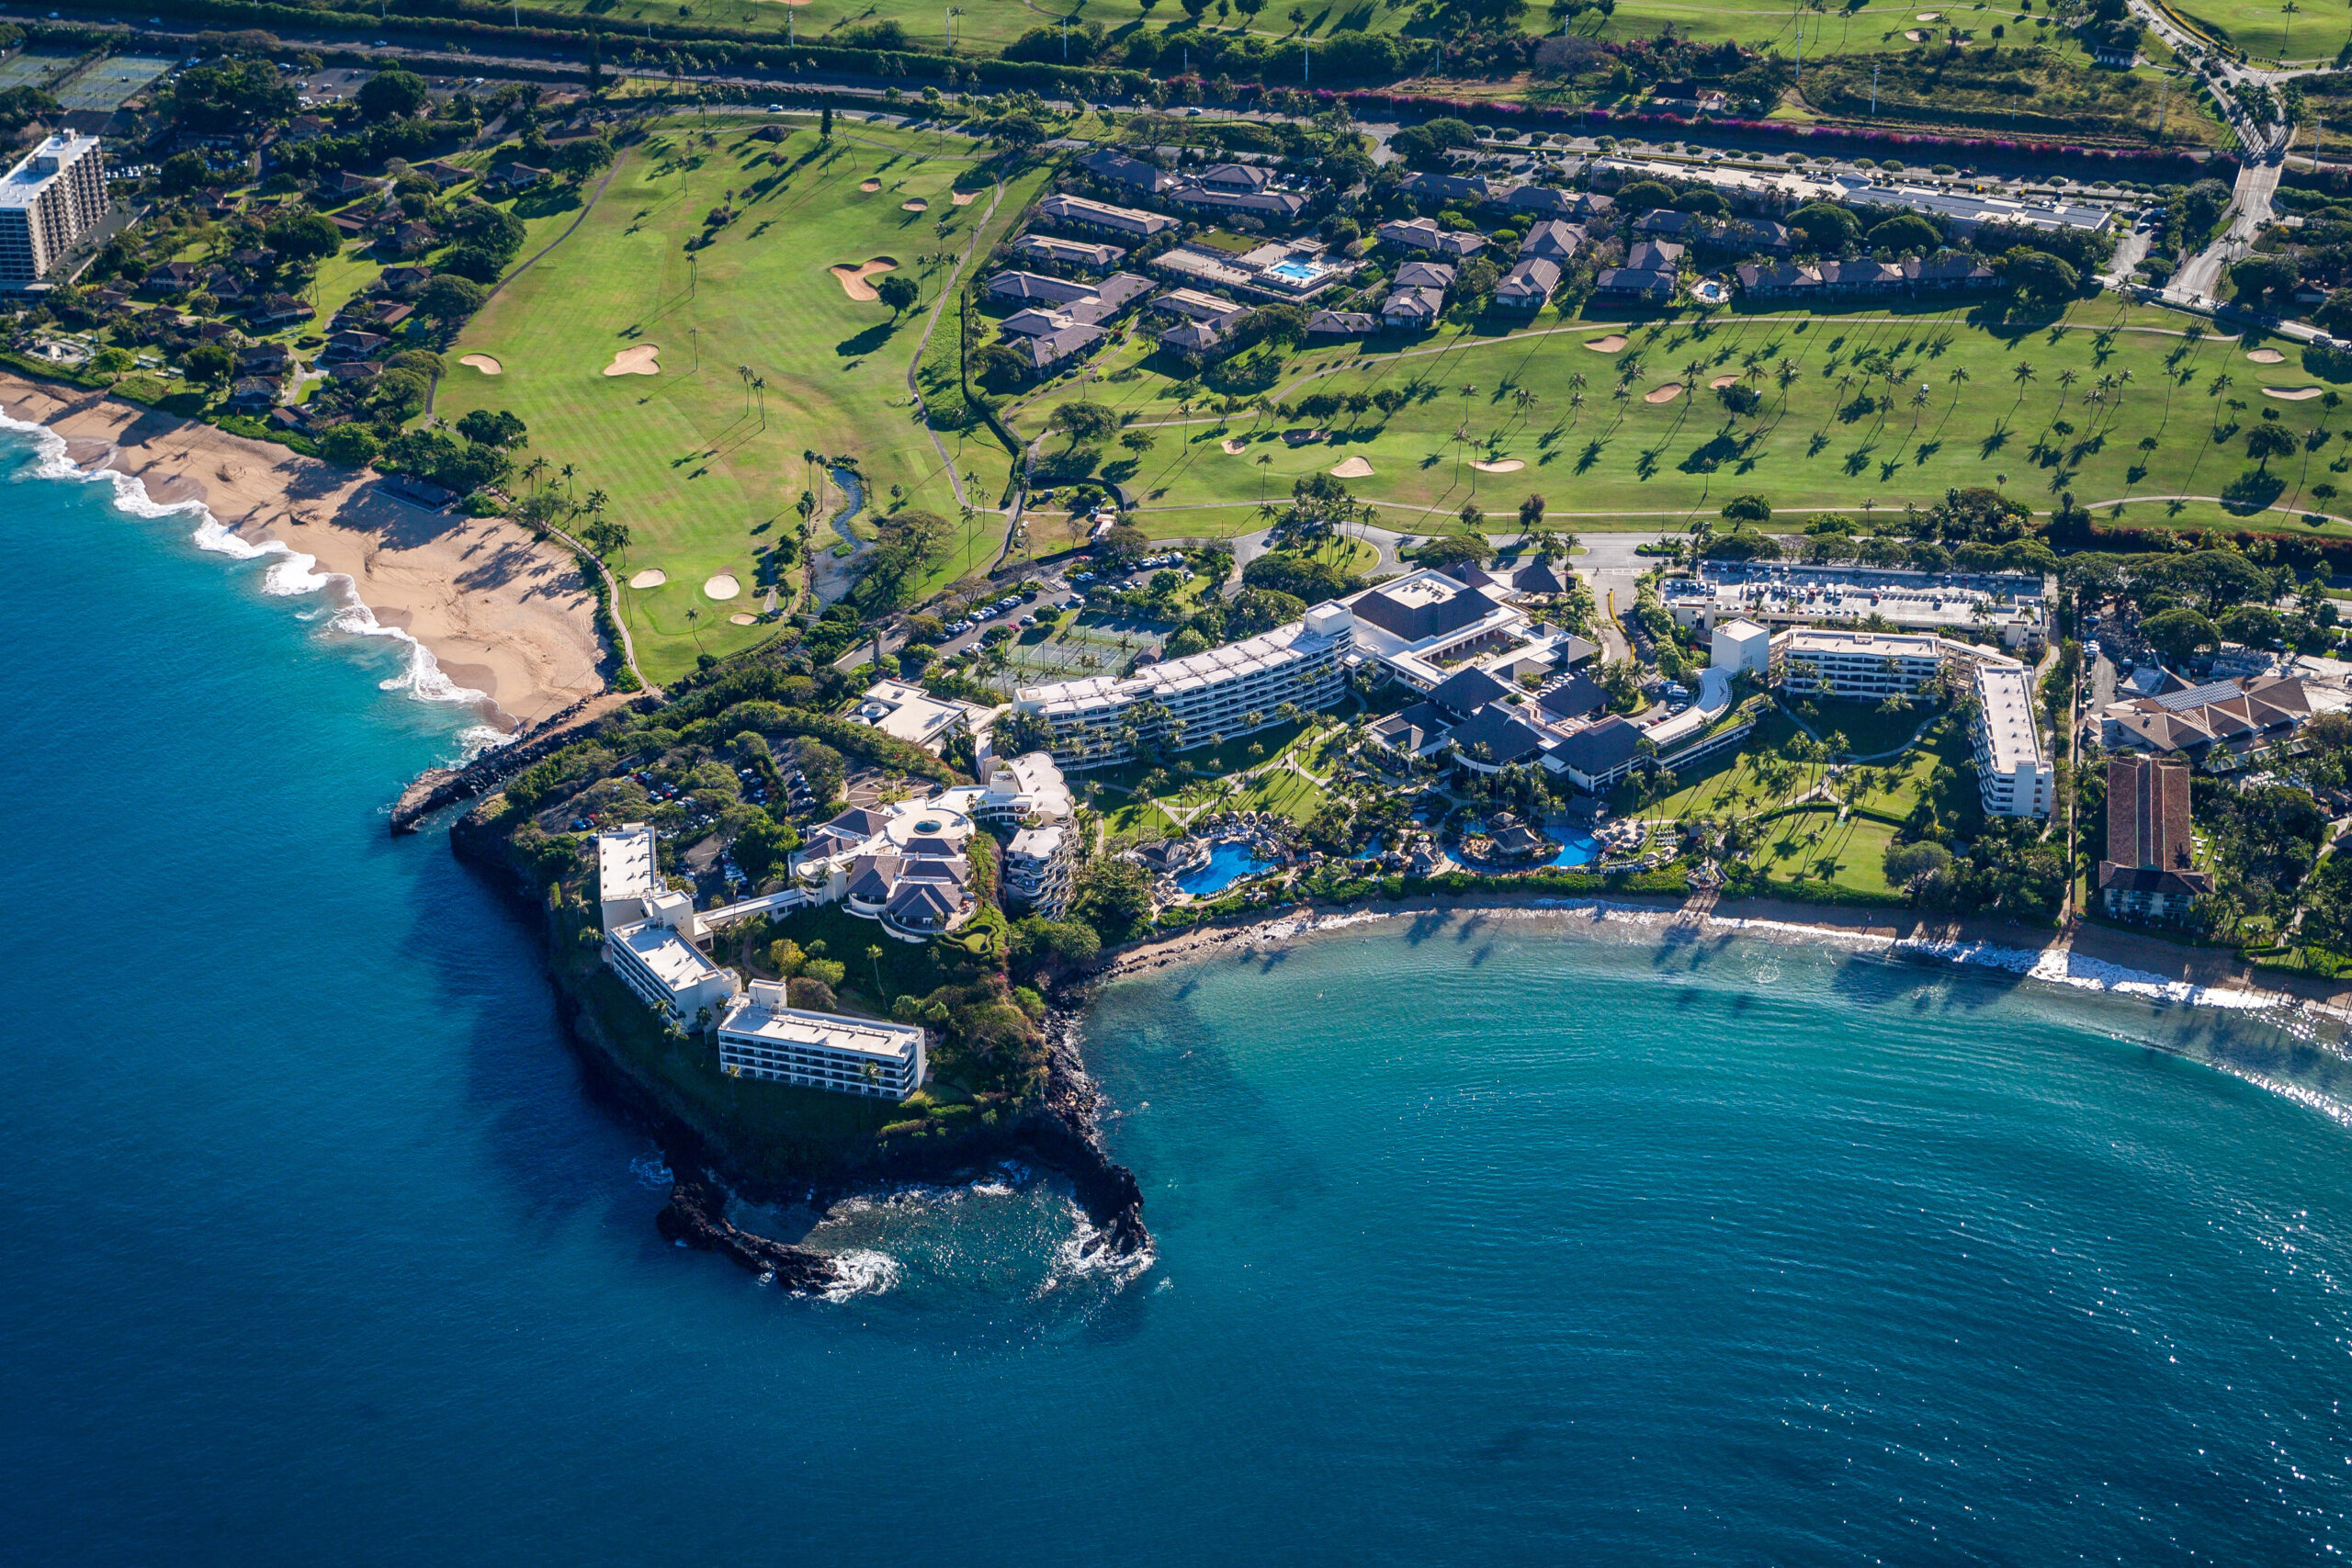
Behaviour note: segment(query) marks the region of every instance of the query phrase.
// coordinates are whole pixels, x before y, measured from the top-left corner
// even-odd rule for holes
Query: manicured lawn
[[[1826,808],[1795,812],[1767,824],[1767,836],[1756,851],[1754,862],[1772,882],[1793,883],[1801,877],[1864,894],[1890,893],[1882,861],[1896,832],[1888,824],[1850,813],[1843,823],[1836,821],[1834,808]]]
[[[1783,511],[1891,512],[1939,500],[1948,488],[1994,482],[2035,510],[2050,511],[2064,491],[2091,504],[2140,496],[2218,493],[2250,465],[2243,434],[2264,409],[2276,409],[2290,430],[2331,432],[2316,451],[2270,465],[2290,488],[2316,481],[2338,457],[2339,412],[2264,398],[2260,388],[2315,385],[2294,361],[2265,367],[2189,317],[2104,299],[2078,304],[2055,326],[1995,323],[1983,309],[1907,311],[1882,307],[1834,316],[1793,312],[1546,327],[1504,334],[1453,326],[1400,352],[1395,340],[1302,353],[1287,366],[1276,397],[1409,389],[1416,400],[1392,416],[1340,414],[1331,442],[1293,447],[1277,438],[1283,421],[1181,409],[1177,384],[1155,368],[1116,364],[1086,391],[1161,434],[1132,482],[1148,495],[1144,526],[1159,536],[1248,533],[1260,501],[1286,496],[1295,479],[1360,457],[1374,472],[1349,484],[1393,525],[1437,527],[1467,502],[1486,512],[1490,528],[1512,529],[1521,499],[1537,492],[1564,526],[1626,518],[1669,529],[1715,512],[1729,494],[1760,491]],[[1733,419],[1708,384],[1754,371],[1765,402],[1756,418]],[[1897,378],[1865,382],[1854,362],[1883,355]],[[1600,354],[1585,344],[1615,331],[1631,336],[1627,350]],[[1652,404],[1648,393],[1693,381],[1699,392]],[[1521,464],[1508,473],[1480,474],[1472,458]],[[2102,374],[2120,378],[2099,404],[2086,400]]]
[[[510,408],[529,424],[533,454],[577,468],[576,492],[602,489],[633,537],[616,575],[661,569],[666,586],[621,595],[643,664],[656,681],[691,665],[698,652],[726,653],[771,635],[768,626],[731,626],[729,615],[757,608],[759,569],[767,552],[799,527],[794,502],[814,481],[803,451],[858,457],[875,509],[916,504],[956,521],[958,508],[937,449],[910,414],[905,376],[947,270],[933,258],[961,249],[989,202],[979,152],[968,140],[855,123],[825,151],[805,120],[783,145],[751,140],[752,122],[714,119],[708,136],[684,121],[624,152],[605,195],[575,233],[509,284],[471,323],[448,357],[484,353],[501,362],[499,377],[453,367],[435,406],[447,419],[476,407]],[[922,303],[899,320],[880,302],[852,299],[829,267],[888,256],[922,288]],[[1007,468],[1001,449],[949,441],[959,467],[978,469],[991,502]],[[658,344],[659,374],[605,376],[618,349]],[[731,189],[740,215],[706,249],[685,250]],[[1043,174],[1027,172],[1007,189],[996,232],[1034,196]],[[711,602],[702,586],[720,571],[733,574],[745,592],[730,604]],[[966,559],[994,554],[983,529],[964,543]],[[738,367],[765,378],[763,412]],[[967,207],[950,200],[958,183],[983,192]]]

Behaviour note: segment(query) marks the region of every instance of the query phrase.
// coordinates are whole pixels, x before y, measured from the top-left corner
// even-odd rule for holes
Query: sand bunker
[[[1370,477],[1374,474],[1374,468],[1367,459],[1359,455],[1347,458],[1329,470],[1332,476],[1343,479],[1357,479]]]
[[[1930,11],[1917,14],[1915,19],[1921,22],[1937,22],[1942,19],[1943,14],[1937,11]]]
[[[928,210],[928,201],[922,198],[911,198],[901,203],[901,209],[909,212],[921,213]]]
[[[882,182],[877,178],[870,178],[862,182],[859,187],[861,192],[870,193],[879,191],[882,187]]]
[[[1246,451],[1247,442],[1239,438],[1227,438],[1221,443],[1222,450],[1228,455],[1241,455]]]
[[[2276,349],[2265,347],[2249,351],[2245,357],[2253,362],[2266,365],[2282,363],[2286,357],[2283,353]]]
[[[1283,431],[1283,438],[1286,444],[1295,446],[1320,442],[1328,438],[1329,431],[1319,428],[1293,428]]]
[[[1668,402],[1680,396],[1685,389],[1680,383],[1668,383],[1645,394],[1645,402],[1651,404],[1661,404]]]
[[[1914,28],[1905,30],[1903,34],[1906,40],[1914,42],[1921,42],[1926,41],[1929,35],[1921,29]]]
[[[1492,474],[1510,473],[1522,469],[1526,466],[1521,459],[1507,457],[1494,460],[1473,460],[1470,466],[1477,471]]]
[[[659,344],[642,344],[626,347],[616,351],[611,363],[601,373],[607,378],[628,375],[657,375],[661,369],[658,361]]]
[[[665,572],[658,569],[646,569],[633,575],[628,585],[634,590],[650,590],[664,586],[667,581]]]
[[[976,191],[958,191],[952,192],[952,202],[954,206],[961,207],[969,205],[975,201],[979,193]]]
[[[729,616],[730,624],[741,626],[746,626],[757,624],[758,617],[753,614],[739,612]]]
[[[469,367],[487,376],[498,376],[503,374],[503,367],[499,360],[492,356],[479,353],[464,355],[458,361],[460,365]]]
[[[739,596],[741,591],[740,583],[736,578],[730,574],[722,572],[710,578],[704,586],[706,595],[715,601],[726,601]]]
[[[2299,387],[2291,388],[2266,387],[2261,389],[2266,396],[2284,400],[2296,401],[2309,400],[2322,396],[2324,389],[2318,387]]]
[[[1586,348],[1599,352],[1614,353],[1623,349],[1629,341],[1624,334],[1611,333],[1594,340],[1589,340],[1583,344]]]
[[[882,256],[873,258],[862,265],[849,264],[837,264],[829,268],[851,299],[868,301],[877,299],[878,295],[870,283],[870,278],[895,269],[899,265],[894,258]]]
[[[1713,378],[1709,384],[1711,389],[1721,390],[1737,384],[1739,378],[1736,375],[1724,375]]]

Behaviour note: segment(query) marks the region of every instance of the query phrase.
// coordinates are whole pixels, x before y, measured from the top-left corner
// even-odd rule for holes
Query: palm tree
[[[558,471],[565,483],[568,496],[571,491],[571,482],[577,472],[576,465],[565,462]]]
[[[2012,377],[2018,383],[2020,400],[2026,384],[2036,378],[2037,373],[2030,362],[2021,361],[2012,367]]]
[[[766,425],[764,408],[764,389],[766,383],[763,376],[754,375],[752,379],[752,386],[757,398],[763,430]]]
[[[1960,387],[1972,379],[1970,373],[1962,367],[1954,367],[1948,378],[1954,389],[1953,404],[1956,408]]]
[[[883,988],[878,965],[884,950],[877,944],[870,944],[865,952],[872,967],[876,981],[876,997],[881,1000]]]
[[[2217,374],[2208,385],[2208,397],[2218,397],[2234,384],[2234,378],[2227,373]]]
[[[2060,404],[2063,405],[2067,389],[2079,379],[2078,374],[2070,367],[2058,373],[2056,380],[2061,389]]]

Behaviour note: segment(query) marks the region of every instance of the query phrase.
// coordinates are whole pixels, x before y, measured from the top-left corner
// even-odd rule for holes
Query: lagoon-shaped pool
[[[1550,834],[1560,840],[1564,846],[1558,855],[1546,863],[1553,866],[1572,867],[1589,863],[1599,857],[1598,840],[1591,834],[1577,829],[1553,829]]]
[[[1270,868],[1273,863],[1259,858],[1247,841],[1229,839],[1213,843],[1208,862],[1175,879],[1179,889],[1196,897],[1215,896],[1239,879]]]

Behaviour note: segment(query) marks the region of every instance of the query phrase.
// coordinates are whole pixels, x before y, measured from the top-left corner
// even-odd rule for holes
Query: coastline
[[[265,591],[284,596],[325,592],[342,598],[333,624],[346,635],[400,637],[413,649],[407,671],[384,684],[424,700],[464,704],[504,736],[605,690],[594,595],[570,557],[505,521],[433,514],[386,495],[365,475],[110,397],[0,370],[0,427],[40,429],[55,439],[59,477],[117,474],[119,504],[151,516],[183,508],[203,519],[195,533],[198,547],[243,559],[274,554]]]
[[[1669,898],[1637,895],[1488,894],[1429,895],[1391,902],[1367,901],[1340,906],[1296,905],[1204,926],[1117,951],[1091,978],[1101,982],[1205,959],[1222,952],[1246,953],[1375,920],[1434,916],[1544,916],[1625,920],[1709,934],[1780,936],[1939,962],[1991,967],[2051,983],[2175,1004],[2251,1010],[2299,1006],[2352,1023],[2352,987],[2308,976],[2255,968],[2231,950],[2188,947],[2154,935],[2086,924],[2057,933],[1996,921],[1762,899]]]

